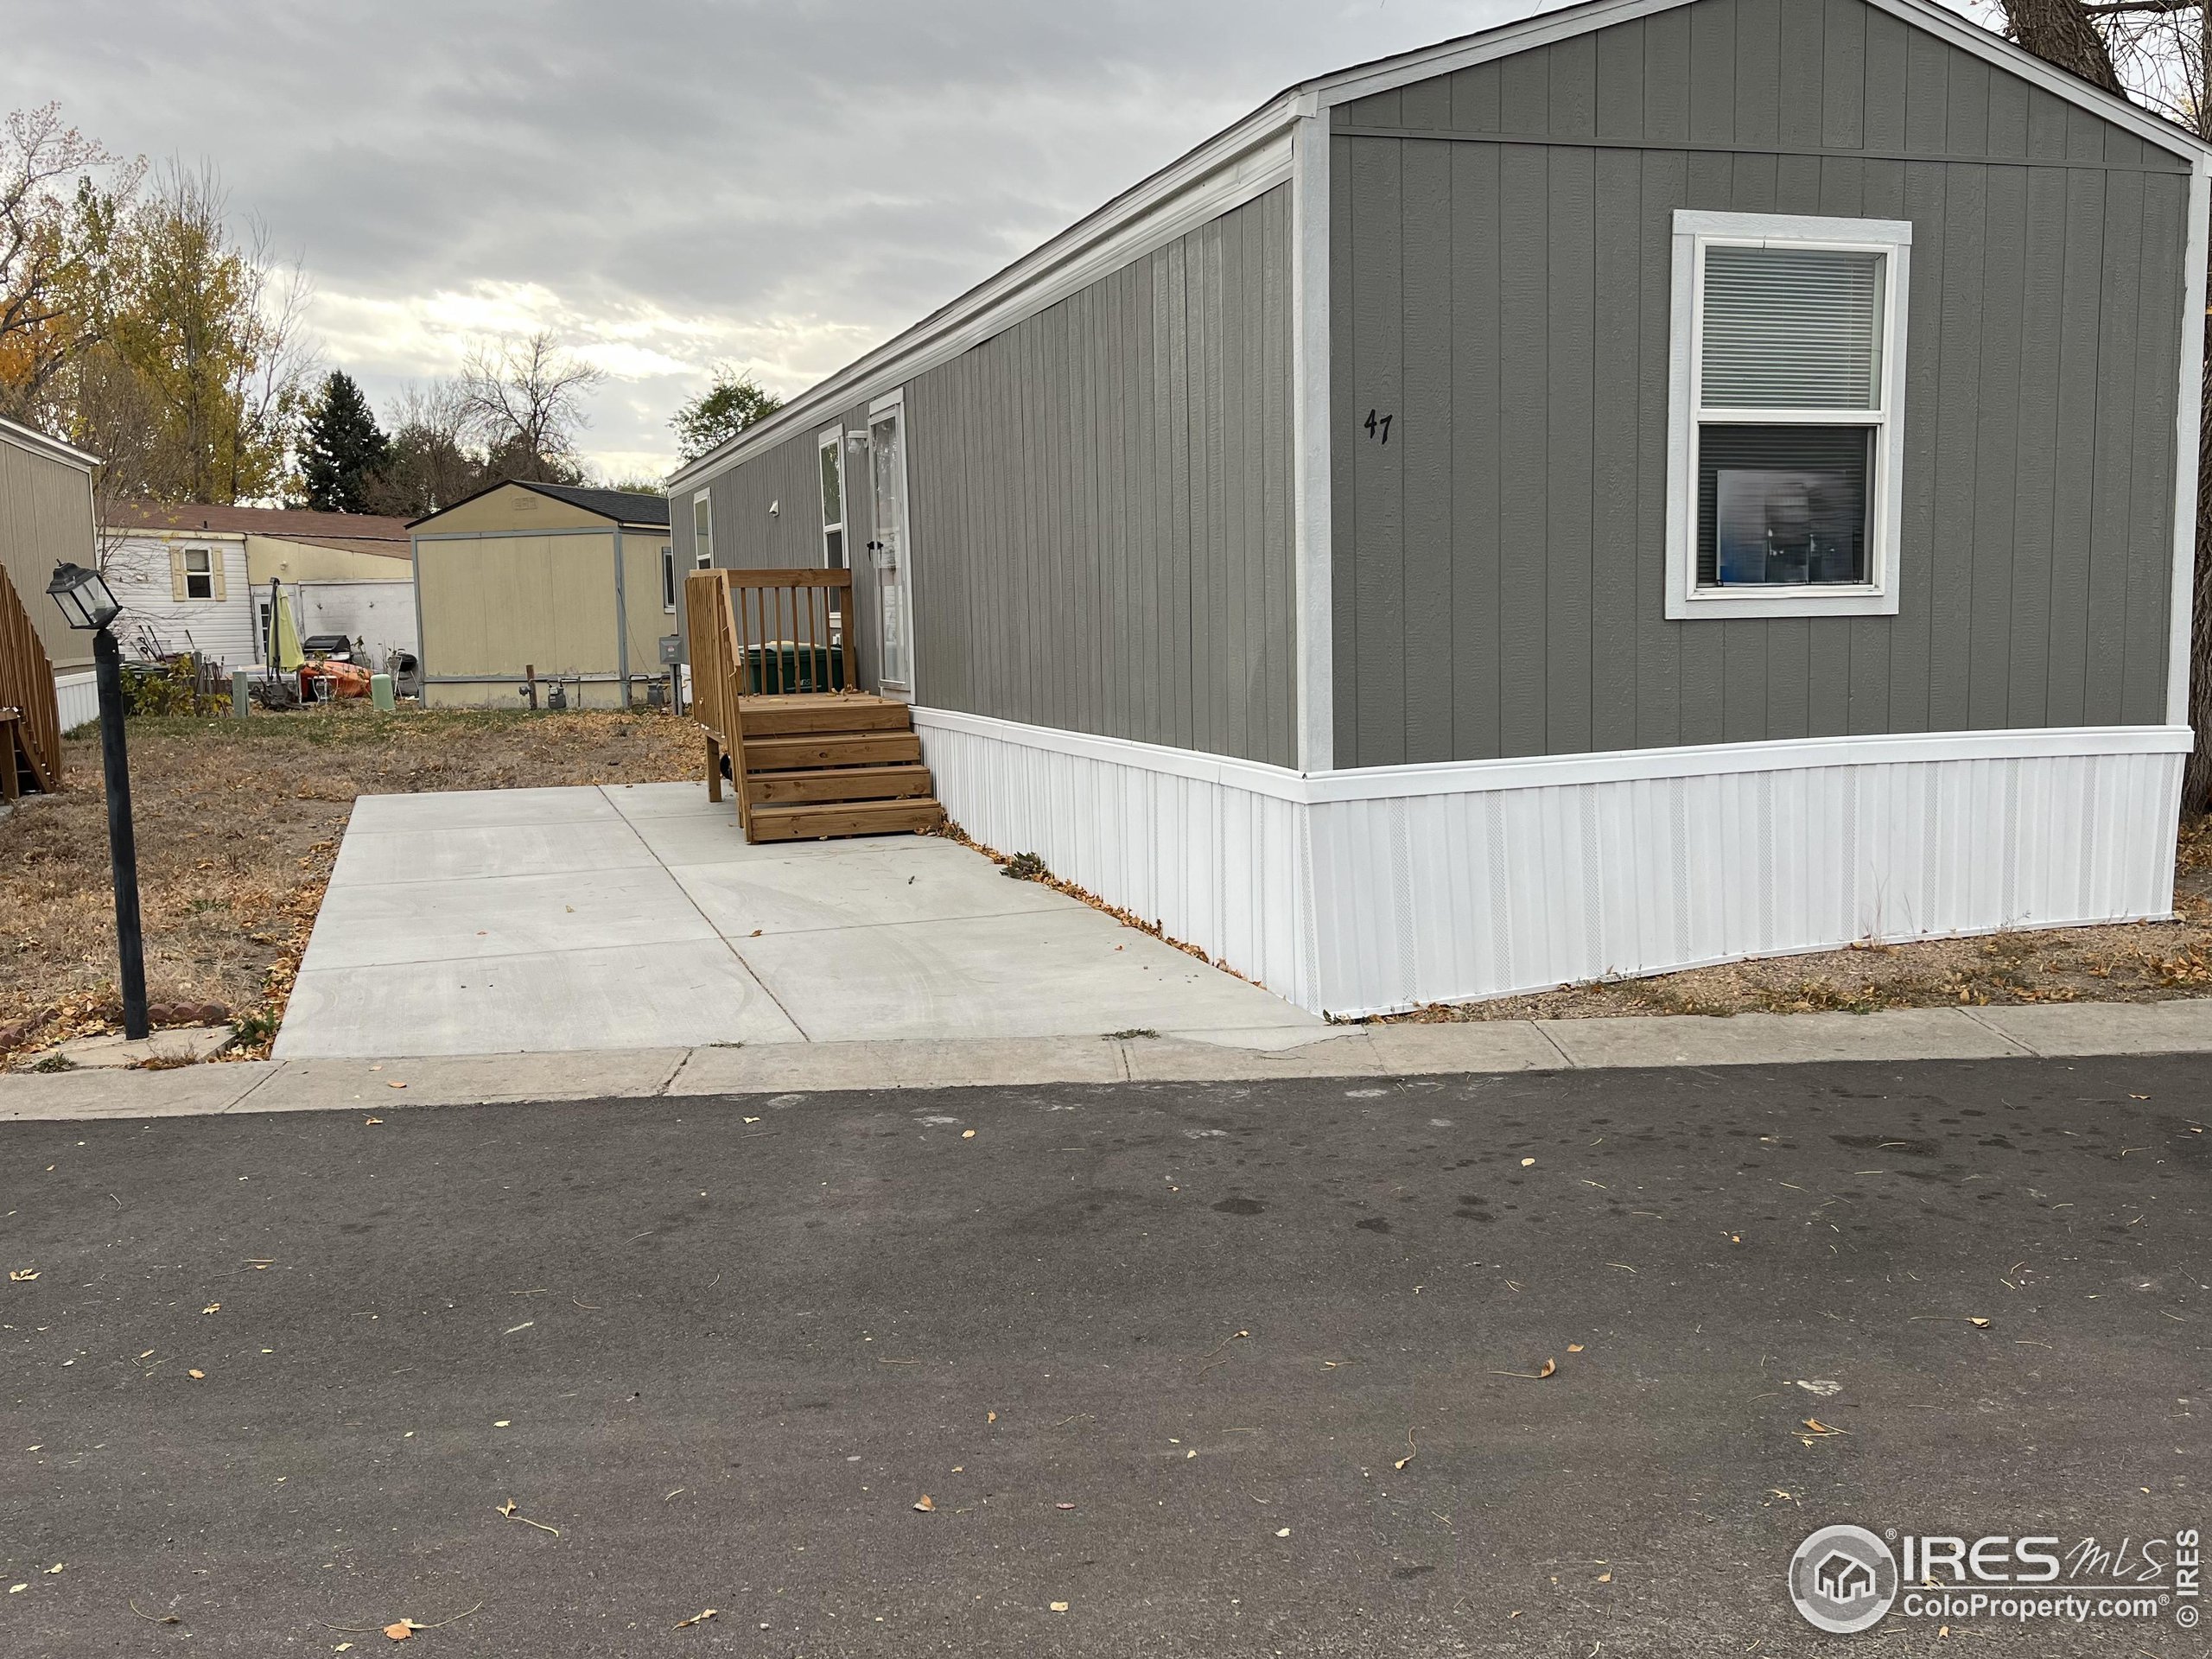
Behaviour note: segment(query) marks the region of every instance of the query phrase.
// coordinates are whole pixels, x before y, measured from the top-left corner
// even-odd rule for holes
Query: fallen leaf
[[[189,1378],[199,1380],[204,1379],[206,1374],[203,1370],[197,1369],[189,1369],[187,1373]]]
[[[1555,1359],[1548,1357],[1536,1375],[1541,1379],[1548,1377],[1556,1373],[1557,1367]]]
[[[987,1423],[995,1423],[998,1418],[998,1414],[993,1410],[987,1412]]]
[[[1287,1537],[1291,1535],[1291,1528],[1285,1527],[1276,1530],[1274,1535],[1280,1539]]]
[[[1598,1576],[1597,1581],[1600,1583],[1611,1583],[1613,1575],[1609,1571]]]
[[[28,1282],[38,1279],[41,1270],[32,1268],[10,1270],[9,1278],[10,1282]]]
[[[382,1124],[384,1121],[379,1117],[372,1116],[365,1119],[365,1126],[375,1126]]]
[[[505,1501],[496,1508],[496,1512],[505,1516],[511,1516],[514,1515],[518,1507],[514,1500],[511,1498]]]
[[[350,1642],[337,1643],[334,1649],[334,1652],[344,1652],[351,1650],[354,1645]]]
[[[1049,1604],[1050,1610],[1055,1612],[1065,1612],[1069,1611],[1070,1604],[1065,1601],[1054,1601]]]
[[[7,1593],[11,1595],[24,1592],[29,1587],[27,1581],[10,1586]]]
[[[391,1641],[398,1642],[409,1639],[412,1633],[411,1628],[408,1622],[402,1620],[384,1627],[382,1633]]]
[[[1567,1351],[1570,1353],[1579,1353],[1584,1351],[1584,1344],[1569,1344]]]
[[[405,1081],[387,1080],[387,1087],[395,1090],[404,1090],[408,1085]]]
[[[1821,1397],[1830,1397],[1840,1392],[1843,1385],[1839,1382],[1827,1379],[1799,1379],[1795,1381],[1795,1386]]]
[[[677,1622],[673,1628],[680,1630],[695,1626],[714,1619],[718,1616],[718,1609],[706,1608],[691,1617]]]
[[[493,1422],[493,1427],[503,1428],[511,1426],[511,1420],[498,1420]]]
[[[200,1311],[203,1316],[219,1313],[221,1306],[219,1302],[213,1302],[203,1307]]]
[[[963,1130],[961,1139],[973,1139],[976,1135],[976,1130],[971,1128]]]
[[[748,1116],[741,1118],[742,1122],[748,1124],[756,1123],[761,1120],[757,1116]]]
[[[1802,1428],[1814,1434],[1824,1436],[1841,1434],[1848,1432],[1825,1424],[1815,1418],[1808,1418],[1802,1421]]]
[[[1991,1327],[1993,1322],[1989,1318],[1972,1317],[1967,1319],[1967,1323],[1978,1329],[1986,1329]]]
[[[936,1507],[932,1499],[928,1494],[923,1494],[912,1506],[915,1510],[920,1512],[932,1512]]]
[[[1522,1167],[1527,1167],[1533,1166],[1537,1160],[1532,1157],[1526,1157],[1520,1160]]]
[[[58,1562],[44,1571],[48,1575],[59,1575],[65,1571],[66,1563]]]
[[[1414,1459],[1417,1451],[1414,1437],[1414,1429],[1409,1427],[1407,1434],[1408,1451],[1406,1456],[1395,1461],[1393,1466],[1396,1471],[1402,1471]]]

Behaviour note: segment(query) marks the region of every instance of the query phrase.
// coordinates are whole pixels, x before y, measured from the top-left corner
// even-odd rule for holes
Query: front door
[[[871,414],[869,428],[870,473],[874,506],[874,537],[868,544],[870,563],[879,587],[880,645],[879,681],[883,692],[911,698],[913,688],[911,581],[902,407],[895,404]]]

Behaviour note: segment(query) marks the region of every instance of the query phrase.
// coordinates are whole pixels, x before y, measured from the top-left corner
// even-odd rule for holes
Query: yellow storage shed
[[[569,707],[616,708],[645,699],[647,685],[665,676],[660,641],[677,633],[677,582],[671,561],[668,509],[663,496],[580,486],[509,481],[489,487],[410,524],[424,703],[432,707],[526,707],[531,680],[542,707],[557,683]]]

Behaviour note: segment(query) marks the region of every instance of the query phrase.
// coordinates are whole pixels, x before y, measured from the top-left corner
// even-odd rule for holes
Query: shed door
[[[880,643],[879,681],[883,692],[912,696],[912,599],[902,408],[895,404],[872,414],[869,427],[870,474],[873,491],[874,536],[868,549],[879,587]]]

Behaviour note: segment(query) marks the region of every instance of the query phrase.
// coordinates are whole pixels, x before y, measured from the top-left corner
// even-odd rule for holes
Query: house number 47
[[[1387,414],[1380,414],[1371,408],[1363,426],[1369,438],[1387,445],[1393,416]]]

